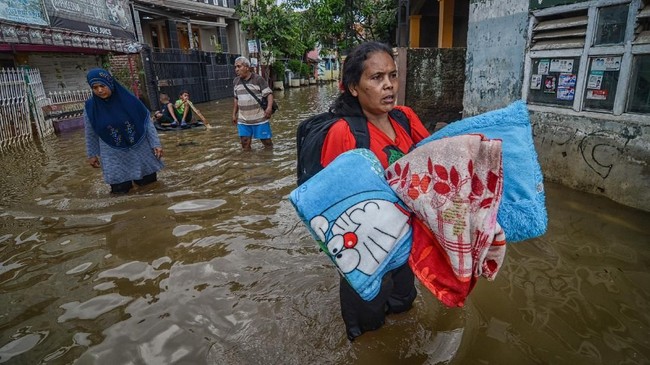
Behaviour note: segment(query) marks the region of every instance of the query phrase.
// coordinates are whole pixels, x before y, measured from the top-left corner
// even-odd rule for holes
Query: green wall
[[[554,6],[563,5],[588,1],[589,0],[530,0],[530,10],[534,10],[552,7]]]

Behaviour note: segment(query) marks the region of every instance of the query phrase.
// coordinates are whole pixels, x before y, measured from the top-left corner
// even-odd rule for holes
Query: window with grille
[[[530,104],[550,105],[580,111],[589,111],[615,114],[632,113],[650,114],[650,0],[595,0],[568,5],[548,8],[533,12],[532,18],[524,95]]]
[[[532,45],[531,50],[559,49],[574,48],[582,48],[584,45],[588,21],[587,8],[582,10],[537,18],[538,22],[533,29]]]

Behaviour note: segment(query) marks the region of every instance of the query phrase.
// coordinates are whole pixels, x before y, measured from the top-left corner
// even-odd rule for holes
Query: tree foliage
[[[247,31],[249,39],[259,39],[266,48],[276,54],[284,54],[290,57],[301,57],[308,48],[313,47],[313,41],[311,44],[302,30],[301,23],[301,15],[297,13],[286,3],[277,6],[273,0],[245,0],[238,6],[237,11],[241,18],[242,28]]]
[[[397,24],[397,0],[289,0],[278,5],[272,0],[244,0],[237,9],[243,29],[247,31],[249,39],[260,39],[265,46],[276,54],[283,54],[291,58],[302,58],[318,44],[326,48],[346,50],[363,41],[376,40],[390,44],[394,43],[394,34]]]
[[[374,40],[390,44],[394,43],[394,35],[397,24],[397,0],[289,0],[292,7],[305,9],[305,13],[318,42],[328,48],[336,48],[346,50],[363,41]]]

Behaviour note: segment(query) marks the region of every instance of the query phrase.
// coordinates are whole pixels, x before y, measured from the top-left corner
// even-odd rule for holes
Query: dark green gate
[[[234,69],[234,59],[240,55],[232,54],[208,52],[193,50],[167,49],[154,49],[146,48],[142,50],[146,79],[148,83],[147,88],[148,96],[151,101],[152,107],[158,106],[158,94],[163,93],[169,94],[171,100],[176,100],[181,91],[189,91],[193,103],[199,103],[232,97],[232,81],[235,76]]]

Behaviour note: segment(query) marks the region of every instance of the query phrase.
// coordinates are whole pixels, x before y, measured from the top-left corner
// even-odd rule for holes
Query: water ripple
[[[214,126],[212,130],[162,133],[166,167],[158,176],[159,181],[120,196],[111,195],[98,170],[86,165],[82,130],[60,135],[0,156],[2,200],[0,208],[0,361],[21,364],[301,364],[576,364],[650,364],[650,248],[649,213],[628,209],[605,199],[546,183],[549,229],[543,237],[510,245],[503,267],[493,282],[479,280],[463,308],[444,308],[422,284],[412,310],[388,317],[385,326],[350,343],[345,336],[338,295],[339,274],[298,218],[287,197],[295,186],[295,134],[298,121],[326,108],[338,92],[335,84],[284,90],[276,94],[282,109],[273,116],[274,149],[265,149],[255,140],[252,151],[242,152],[235,127],[231,125],[232,99],[198,105]]]
[[[216,199],[212,200],[206,199],[197,199],[179,203],[172,206],[168,209],[172,210],[176,213],[197,212],[209,210],[217,208],[227,202],[224,200]]]

